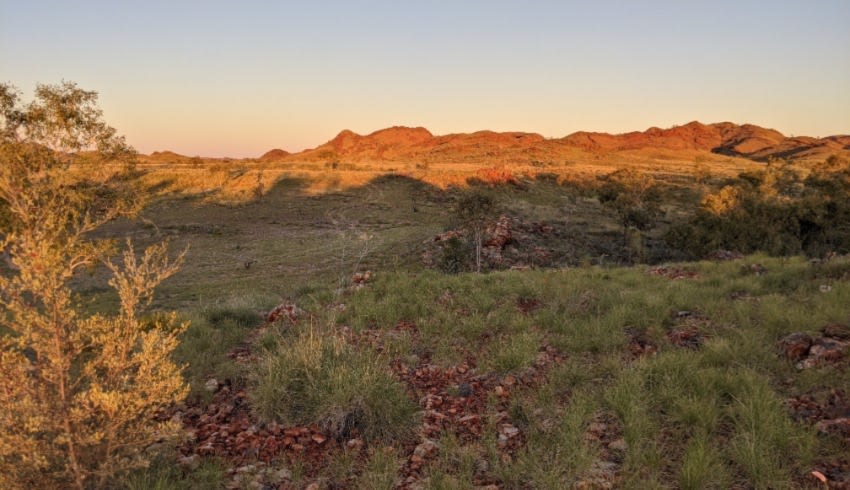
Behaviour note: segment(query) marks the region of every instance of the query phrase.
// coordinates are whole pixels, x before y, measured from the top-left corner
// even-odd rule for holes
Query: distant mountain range
[[[650,128],[645,131],[616,134],[593,132],[577,132],[559,139],[547,139],[536,133],[484,131],[436,136],[423,127],[391,127],[363,136],[346,129],[326,143],[316,148],[293,154],[278,149],[265,153],[260,159],[268,161],[292,160],[297,161],[337,160],[349,162],[374,161],[440,161],[453,162],[497,160],[505,162],[557,158],[565,154],[588,153],[592,154],[664,149],[662,150],[708,152],[763,161],[776,158],[790,160],[822,160],[834,155],[850,157],[850,135],[839,135],[820,138],[802,136],[788,137],[777,131],[749,124],[740,125],[728,122],[705,124],[696,121],[666,129]]]
[[[834,154],[850,160],[850,135],[838,135],[819,138],[804,136],[788,137],[777,131],[750,124],[740,125],[728,122],[705,124],[696,121],[666,129],[652,127],[645,131],[616,134],[580,131],[561,138],[545,138],[537,133],[483,131],[435,136],[423,127],[390,127],[363,136],[346,129],[329,141],[315,148],[296,153],[273,149],[260,156],[260,161],[345,162],[351,163],[370,162],[528,163],[587,158],[602,154],[621,153],[625,156],[652,156],[653,152],[680,153],[684,159],[692,153],[707,152],[765,162],[771,159],[783,159],[791,161],[822,161]],[[156,152],[150,156],[157,159],[179,156],[171,152]]]

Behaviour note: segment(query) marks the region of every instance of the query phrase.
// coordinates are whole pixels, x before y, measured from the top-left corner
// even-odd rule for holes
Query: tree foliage
[[[184,397],[187,389],[171,355],[185,326],[178,323],[174,315],[165,315],[151,325],[140,320],[140,312],[150,304],[153,288],[176,271],[182,257],[171,261],[164,244],[152,246],[137,257],[129,243],[119,262],[110,259],[111,244],[88,239],[90,232],[119,215],[133,213],[141,203],[122,173],[100,181],[69,178],[70,165],[110,164],[123,168],[134,152],[104,123],[96,102],[96,95],[67,82],[57,85],[39,85],[32,103],[22,106],[15,88],[0,84],[0,198],[7,217],[0,231],[0,247],[8,259],[0,280],[0,407],[0,488],[105,487],[118,472],[147,464],[145,447],[176,434],[174,424],[153,419],[162,408]],[[75,274],[100,262],[113,273],[109,283],[118,293],[121,310],[116,314],[84,314],[70,286]]]
[[[630,228],[642,231],[648,230],[652,228],[661,212],[661,194],[658,186],[653,178],[648,174],[638,172],[632,169],[625,168],[614,172],[604,177],[598,191],[598,196],[601,203],[613,209],[617,214],[625,232]]]
[[[771,162],[762,170],[742,174],[716,191],[706,195],[694,217],[687,222],[671,228],[667,236],[668,242],[675,248],[700,256],[717,249],[727,249],[747,253],[760,251],[775,255],[788,255],[802,253],[820,257],[831,252],[850,253],[850,163],[837,157],[831,157],[806,172],[779,161]]]
[[[483,244],[483,240],[487,225],[497,212],[497,204],[495,199],[489,194],[477,190],[468,192],[461,197],[457,203],[455,211],[457,218],[463,226],[467,228],[471,233],[475,251],[476,272],[480,272],[481,268],[481,255]]]

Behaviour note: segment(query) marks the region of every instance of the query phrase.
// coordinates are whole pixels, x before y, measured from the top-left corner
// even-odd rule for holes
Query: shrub
[[[183,256],[171,262],[164,244],[149,247],[139,259],[129,244],[119,266],[107,258],[111,246],[87,239],[87,234],[117,216],[132,211],[137,203],[121,189],[99,192],[105,186],[87,182],[66,182],[65,166],[85,158],[94,163],[120,162],[133,154],[100,119],[100,111],[93,105],[97,94],[80,90],[72,82],[56,86],[38,86],[34,103],[19,109],[13,88],[0,84],[0,200],[4,201],[10,216],[0,246],[9,256],[12,270],[0,276],[0,370],[0,407],[0,486],[7,488],[88,488],[109,486],[115,474],[148,464],[147,446],[175,435],[179,427],[169,422],[158,422],[153,418],[161,409],[184,398],[187,388],[171,355],[184,328],[171,313],[148,323],[140,320],[140,312],[151,303],[153,288],[175,272]],[[87,315],[76,305],[70,285],[77,272],[102,260],[114,276],[108,283],[117,291],[121,307],[118,315]],[[81,150],[96,150],[79,156]]]
[[[847,196],[850,191],[850,166],[843,165],[839,159],[830,159],[823,164],[815,167],[806,179],[802,179],[794,170],[783,164],[774,162],[761,172],[743,173],[735,180],[713,193],[706,195],[693,218],[670,229],[666,236],[667,242],[673,247],[699,257],[718,249],[727,249],[745,253],[760,251],[773,255],[791,255],[803,252],[815,256],[824,256],[831,252],[844,253],[850,252],[850,207]]]

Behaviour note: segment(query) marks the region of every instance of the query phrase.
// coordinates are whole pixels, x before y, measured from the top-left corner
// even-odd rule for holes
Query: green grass
[[[280,182],[263,200],[235,207],[165,200],[146,211],[159,228],[122,224],[109,233],[135,233],[144,243],[170,234],[176,249],[191,245],[183,271],[165,284],[153,307],[178,309],[191,324],[177,354],[197,395],[207,378],[247,377],[252,406],[261,417],[291,424],[317,424],[338,437],[360,432],[369,441],[365,456],[340,455],[319,472],[323,483],[353,479],[360,488],[393,488],[406,456],[402,442],[416,431],[420,406],[388,367],[394,357],[413,365],[426,360],[444,368],[474,358],[475,374],[493,379],[527,372],[544,346],[554,347],[564,358],[533,386],[515,389],[506,407],[491,399],[481,440],[466,441],[446,432],[436,457],[423,468],[430,488],[470,488],[480,466],[507,488],[567,488],[585,481],[608,451],[587,433],[598,417],[611,417],[626,449],[616,451],[617,485],[624,488],[793,488],[812,468],[813,461],[837,457],[844,446],[791,419],[782,402],[790,396],[850,384],[850,371],[830,368],[800,371],[776,354],[776,341],[794,331],[815,334],[823,324],[850,320],[850,261],[844,259],[812,266],[805,258],[774,259],[760,254],[736,261],[670,264],[698,272],[698,278],[673,280],[648,274],[646,266],[621,268],[584,265],[576,268],[449,275],[421,269],[419,261],[424,242],[447,226],[453,191],[441,192],[401,178],[346,191],[309,197],[297,181]],[[539,183],[533,191],[498,190],[509,212],[531,220],[567,222],[576,235],[555,238],[551,244],[565,263],[578,264],[595,249],[579,242],[594,234],[599,241],[618,231],[594,199],[574,194],[551,183]],[[257,340],[261,359],[257,366],[238,366],[225,355],[261,323],[261,315],[285,296],[316,316],[293,327],[273,328]],[[215,464],[184,475],[166,465],[132,477],[130,488],[186,488],[219,478]],[[527,442],[508,460],[498,450],[495,414],[504,408]],[[694,351],[672,345],[666,334],[692,320],[706,341]],[[352,345],[339,336],[341,325],[358,332],[377,331],[386,347],[380,355],[367,345]],[[630,355],[628,330],[645,333],[657,346],[658,354],[637,359]],[[375,270],[375,281],[357,293],[345,290],[353,270]],[[762,277],[747,273],[745,265],[760,263],[769,271]],[[390,331],[401,321],[415,324],[416,333]],[[527,312],[519,306],[532,301],[540,304]],[[327,308],[344,303],[343,311]],[[417,211],[407,205],[415,197]]]
[[[278,347],[266,353],[260,361],[251,379],[253,406],[262,417],[288,424],[316,424],[337,438],[351,438],[359,434],[367,440],[385,441],[402,440],[409,436],[416,421],[416,406],[407,396],[403,386],[390,375],[384,359],[372,352],[358,350],[326,331],[307,327],[303,331],[281,339]]]
[[[203,386],[206,379],[217,378],[220,382],[227,378],[238,379],[243,376],[241,367],[225,355],[244,340],[250,331],[259,327],[263,321],[261,313],[267,310],[272,303],[269,298],[259,296],[248,295],[219,300],[215,305],[201,305],[196,309],[185,313],[182,318],[190,324],[174,354],[177,360],[186,366],[184,373],[190,384],[193,396],[207,396]]]
[[[357,488],[364,490],[392,490],[396,485],[398,479],[397,474],[402,462],[398,454],[397,449],[389,446],[377,446],[370,451],[369,459],[358,481]]]
[[[741,275],[741,263],[701,263],[689,265],[700,275],[696,279],[674,280],[648,275],[645,268],[605,269],[596,267],[555,271],[505,272],[448,276],[430,272],[382,275],[373,287],[352,296],[339,322],[359,328],[384,329],[404,320],[416,323],[423,335],[409,339],[406,351],[432,351],[434,362],[449,365],[459,361],[471,342],[475,342],[480,371],[501,374],[527,368],[540,346],[547,342],[565,353],[567,361],[554,369],[547,383],[522,396],[517,413],[528,414],[528,445],[510,465],[496,461],[491,465],[508,487],[558,488],[581,480],[597,451],[582,436],[594,414],[609,411],[620,422],[627,447],[620,468],[620,484],[637,487],[724,488],[737,481],[759,488],[786,488],[810,467],[813,456],[832,446],[816,437],[811,427],[793,422],[783,404],[784,397],[848,381],[847,372],[797,372],[790,363],[776,355],[776,341],[795,330],[815,333],[825,323],[846,320],[850,312],[844,301],[850,288],[846,282],[833,281],[831,291],[822,294],[817,287],[822,280],[804,259],[774,259],[754,255],[743,263],[763,263],[769,270],[765,276]],[[465,488],[471,481],[457,450],[453,456],[441,456],[430,479],[432,488]],[[698,351],[676,347],[667,340],[666,333],[685,321],[676,314],[688,310],[706,341]],[[627,327],[645,331],[658,344],[659,354],[633,361],[627,355]],[[516,307],[518,298],[534,298],[542,302],[540,308],[526,315]]]
[[[197,468],[187,470],[177,466],[170,460],[163,458],[157,458],[147,469],[135,471],[125,477],[123,481],[125,490],[217,490],[223,488],[225,483],[225,468],[220,462],[213,459],[202,460]]]

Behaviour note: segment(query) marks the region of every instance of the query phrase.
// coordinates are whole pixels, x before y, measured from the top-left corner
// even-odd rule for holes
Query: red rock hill
[[[371,161],[442,162],[485,162],[504,163],[563,158],[576,152],[593,154],[652,149],[676,151],[703,151],[764,161],[774,158],[822,160],[834,154],[850,157],[850,135],[840,135],[823,138],[801,137],[787,137],[777,131],[750,124],[739,125],[729,122],[705,124],[695,121],[687,124],[666,129],[652,127],[645,131],[616,134],[593,132],[577,132],[559,139],[547,139],[536,133],[483,131],[435,136],[425,128],[395,127],[380,130],[364,136],[345,129],[331,140],[317,148],[286,156],[286,160],[365,162]]]

